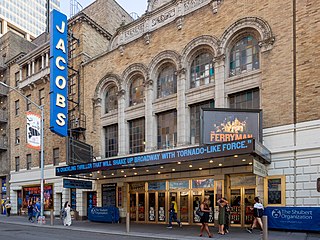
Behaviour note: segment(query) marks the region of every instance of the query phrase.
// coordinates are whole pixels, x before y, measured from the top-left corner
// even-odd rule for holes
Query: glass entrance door
[[[130,196],[130,220],[133,221],[137,221],[137,202],[136,193],[131,193]]]
[[[188,223],[189,219],[189,191],[182,191],[184,192],[180,192],[180,218],[181,222],[185,222]]]
[[[165,192],[158,192],[158,202],[157,200],[158,206],[158,222],[166,222],[166,212],[167,214],[166,205],[166,200],[165,202],[166,197],[164,196],[166,196]]]
[[[149,194],[149,202],[148,219],[149,221],[154,222],[156,221],[156,193],[154,192],[150,193]]]
[[[145,221],[145,193],[138,193],[138,221]]]
[[[193,219],[193,223],[200,223],[200,218],[196,213],[197,210],[200,206],[202,199],[202,191],[193,191],[192,200],[193,200],[192,205]]]
[[[248,188],[244,187],[240,187],[242,188],[231,189],[230,203],[231,209],[230,218],[231,224],[234,224],[242,226],[242,227],[251,225],[253,221],[253,211],[250,209],[253,208],[254,202],[255,193],[256,189],[248,187]]]

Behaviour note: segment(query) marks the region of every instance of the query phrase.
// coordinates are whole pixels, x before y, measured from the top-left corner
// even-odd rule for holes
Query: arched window
[[[198,55],[197,55],[193,61],[191,65],[190,78],[191,82],[190,83],[190,88],[198,87],[204,85],[208,84],[214,80],[214,68],[212,62],[213,56],[209,53],[202,53]]]
[[[137,104],[142,103],[144,98],[144,82],[142,77],[141,76],[134,78],[132,82],[131,81],[130,92],[129,106],[133,106]]]
[[[159,74],[157,84],[157,94],[158,98],[160,98],[173,94],[177,92],[177,78],[175,72],[176,70],[174,66],[172,65],[168,65],[164,66]]]
[[[244,37],[233,46],[230,53],[230,77],[233,76],[253,70],[259,69],[259,49],[258,42],[253,36],[249,35],[249,36]]]
[[[118,108],[117,92],[117,87],[115,86],[111,86],[107,91],[105,97],[105,113],[109,113],[110,111],[115,110]]]

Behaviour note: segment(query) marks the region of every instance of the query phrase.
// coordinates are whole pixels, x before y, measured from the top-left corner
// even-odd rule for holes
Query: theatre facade
[[[298,55],[308,49],[316,48],[314,31],[302,27],[311,20],[311,9],[319,9],[319,4],[315,1],[306,8],[301,2],[292,6],[292,1],[271,2],[259,1],[236,1],[185,0],[181,1],[149,1],[148,11],[138,19],[117,29],[104,52],[83,62],[81,68],[79,93],[81,106],[77,115],[85,116],[86,124],[78,138],[93,146],[94,161],[90,162],[56,167],[56,175],[66,180],[64,199],[70,201],[80,217],[86,218],[91,207],[118,206],[122,219],[129,212],[131,221],[142,223],[168,223],[168,213],[170,201],[174,197],[178,204],[178,216],[184,224],[198,224],[200,219],[194,213],[205,196],[210,199],[211,214],[210,224],[217,219],[217,198],[226,197],[231,205],[231,223],[235,226],[246,226],[252,223],[253,217],[250,208],[253,204],[253,197],[259,196],[266,207],[313,207],[320,209],[319,194],[316,188],[320,164],[319,120],[320,116],[311,106],[319,105],[317,71],[309,60],[313,53]],[[309,38],[299,37],[303,31]],[[306,71],[312,67],[315,72]]]

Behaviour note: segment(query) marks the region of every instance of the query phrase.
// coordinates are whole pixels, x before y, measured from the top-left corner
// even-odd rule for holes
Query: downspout
[[[297,68],[297,58],[296,51],[297,53],[296,32],[296,0],[293,0],[293,52],[293,123],[294,127],[293,132],[293,144],[294,152],[293,150],[294,171],[294,206],[298,205],[297,204],[296,194],[297,192],[297,163],[296,165],[297,157],[297,152],[296,148],[297,144],[297,133],[296,129],[297,119],[297,102],[296,104],[297,98],[297,94],[296,96],[297,88],[297,72],[296,74]]]

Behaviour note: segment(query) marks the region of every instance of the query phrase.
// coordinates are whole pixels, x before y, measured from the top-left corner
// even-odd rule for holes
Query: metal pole
[[[40,224],[43,224],[44,208],[44,110],[43,106],[40,106],[41,114],[41,134],[40,132],[41,138],[40,142],[41,152],[41,189],[41,211],[40,215],[41,219]]]
[[[263,238],[261,239],[265,240],[268,240],[268,218],[267,216],[263,216],[262,218],[263,222]]]
[[[129,233],[130,229],[130,213],[127,213],[126,216],[126,232]]]

